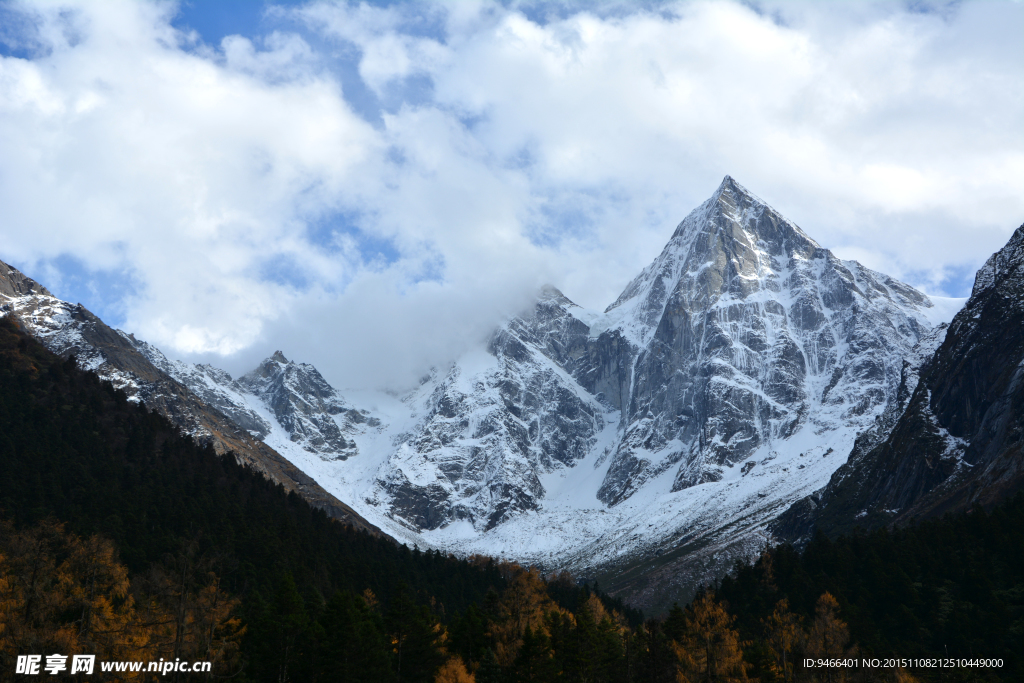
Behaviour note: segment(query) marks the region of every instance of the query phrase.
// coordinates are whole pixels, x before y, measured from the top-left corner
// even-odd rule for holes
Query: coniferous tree
[[[430,683],[444,660],[441,648],[443,636],[443,628],[426,605],[417,605],[412,599],[406,586],[400,585],[397,593],[393,598],[386,617],[387,631],[391,641],[396,679],[401,683]]]
[[[275,681],[282,683],[300,679],[295,677],[299,651],[303,643],[302,639],[309,625],[309,618],[305,603],[290,572],[279,576],[270,599],[264,599],[258,592],[253,598],[254,608],[248,616],[249,631],[247,635],[247,649],[251,654],[249,665],[252,676],[261,681]],[[301,661],[298,667],[301,671]]]
[[[363,596],[356,596],[344,591],[338,591],[327,603],[318,621],[324,635],[320,645],[316,675],[317,680],[344,683],[386,683],[395,680],[389,655],[382,617],[370,608]]]
[[[744,661],[737,631],[732,628],[735,618],[727,613],[711,591],[701,593],[685,610],[685,624],[681,641],[677,642],[675,648],[681,664],[681,679],[689,682],[706,681],[738,682],[747,680],[746,671],[747,665]]]
[[[481,662],[490,646],[490,642],[487,636],[488,623],[483,611],[475,605],[471,604],[464,612],[453,620],[448,632],[448,649],[462,658],[464,662]]]
[[[493,650],[487,649],[475,673],[476,683],[508,683],[508,677],[503,669],[498,662]]]
[[[637,639],[640,650],[637,665],[637,680],[654,683],[676,683],[679,662],[673,640],[666,635],[662,622],[652,619],[645,622],[639,631]]]
[[[815,617],[807,641],[807,656],[817,659],[838,659],[847,655],[846,647],[849,641],[849,633],[846,623],[839,618],[839,605],[836,598],[826,591],[818,599],[815,610]],[[846,680],[846,669],[829,667],[824,670],[823,679],[829,683]]]
[[[793,680],[796,656],[795,652],[802,632],[799,617],[790,611],[788,599],[784,598],[777,603],[772,615],[764,620],[764,629],[766,642],[774,657],[772,670],[780,680],[788,682]]]
[[[461,657],[455,656],[447,660],[438,671],[433,683],[475,683],[475,678],[473,674],[468,671]]]
[[[513,664],[514,678],[515,683],[545,683],[554,679],[556,675],[549,638],[543,629],[534,630],[528,624],[524,631],[519,651]]]

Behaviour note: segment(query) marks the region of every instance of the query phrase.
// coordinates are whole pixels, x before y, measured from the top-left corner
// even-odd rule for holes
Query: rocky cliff
[[[809,428],[820,434],[840,429],[862,429],[895,397],[903,359],[931,325],[924,313],[931,301],[912,288],[854,262],[843,262],[728,177],[712,198],[683,221],[660,256],[607,309],[585,382],[610,397],[621,410],[624,435],[599,495],[606,503],[615,504],[670,467],[674,469],[673,491],[721,479],[725,468],[743,462],[764,445],[783,443],[801,429]]]

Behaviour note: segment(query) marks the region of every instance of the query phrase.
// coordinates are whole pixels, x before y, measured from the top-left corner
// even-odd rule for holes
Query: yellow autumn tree
[[[3,612],[0,616],[4,638],[4,651],[8,653],[41,652],[62,652],[75,646],[74,629],[57,617],[64,612],[66,598],[58,588],[58,558],[63,546],[63,526],[49,522],[38,526],[30,532],[15,532],[9,523],[3,523],[1,551],[5,556],[3,573],[6,595],[2,602]]]
[[[133,660],[140,657],[149,643],[150,633],[140,623],[136,612],[127,569],[117,561],[114,545],[108,540],[93,536],[83,541],[69,535],[67,542],[70,554],[58,569],[61,586],[67,597],[67,609],[76,616],[78,649],[108,660]]]
[[[127,568],[119,562],[114,544],[95,535],[84,540],[66,531],[63,524],[48,520],[28,529],[15,531],[10,523],[0,521],[0,670],[12,671],[18,654],[34,653],[95,654],[99,660],[125,661],[180,657],[184,659],[213,661],[215,667],[234,661],[244,629],[234,614],[239,603],[221,590],[216,574],[208,570],[190,578],[184,592],[160,592],[152,581],[130,581]],[[135,679],[141,676],[125,672],[121,678]]]
[[[747,664],[743,661],[738,632],[732,628],[735,618],[728,614],[710,591],[698,596],[685,611],[683,633],[681,640],[672,644],[681,665],[677,678],[680,683],[693,683],[705,681],[715,681],[725,683],[735,683],[748,680],[746,674]]]
[[[137,619],[126,568],[118,562],[113,544],[96,536],[83,540],[67,532],[61,523],[47,521],[17,533],[8,522],[0,526],[0,554],[4,555],[0,567],[0,653],[8,657],[26,653],[89,653],[108,659],[136,659],[148,642],[149,633]]]
[[[549,597],[545,584],[538,570],[533,568],[526,570],[516,566],[500,601],[498,618],[491,626],[491,634],[495,641],[494,651],[497,662],[503,667],[512,666],[521,646],[523,634],[528,626],[534,631],[545,630],[544,617],[551,611],[568,614]]]
[[[219,578],[212,568],[213,562],[199,553],[194,542],[187,542],[175,553],[166,555],[162,563],[154,566],[136,582],[139,610],[152,635],[149,657],[212,662],[215,670],[221,675],[229,675],[238,658],[240,643],[246,629],[235,614],[240,603],[220,588]]]
[[[461,657],[456,656],[447,660],[438,671],[434,679],[435,683],[475,683],[475,677],[466,667]]]
[[[846,647],[849,641],[849,633],[846,623],[839,618],[839,603],[828,591],[821,595],[816,604],[815,617],[807,641],[807,656],[817,659],[842,658],[848,654]],[[834,683],[846,680],[846,669],[830,667],[821,672],[821,680]]]
[[[793,680],[794,674],[795,650],[799,643],[801,635],[800,621],[799,617],[790,611],[788,600],[784,598],[778,602],[772,614],[766,619],[762,620],[765,630],[766,641],[774,656],[774,661],[772,667],[774,673],[788,683]]]

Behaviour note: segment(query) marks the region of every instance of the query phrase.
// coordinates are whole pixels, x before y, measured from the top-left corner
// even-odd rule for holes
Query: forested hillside
[[[99,533],[115,542],[128,569],[139,572],[171,552],[224,558],[228,587],[241,590],[289,573],[299,585],[306,585],[325,595],[352,584],[368,587],[387,600],[403,581],[415,593],[429,592],[448,609],[461,610],[501,582],[495,570],[487,571],[429,553],[419,553],[328,520],[326,516],[227,457],[220,457],[179,434],[163,417],[125,399],[124,394],[75,367],[73,360],[62,361],[4,321],[0,330],[0,449],[5,477],[0,478],[0,510],[20,527],[52,516],[68,523],[70,531],[82,534]]]
[[[467,561],[407,547],[342,525],[255,473],[181,435],[168,422],[68,361],[54,356],[7,318],[0,321],[0,517],[0,670],[7,681],[18,654],[78,651],[111,658],[150,660],[178,657],[215,660],[215,674],[243,681],[427,681],[476,669],[480,680],[504,680],[515,668],[526,633],[527,655],[534,651],[544,619],[554,619],[563,642],[557,648],[571,681],[599,669],[611,676],[625,664],[624,637],[641,617],[612,600],[577,586],[568,576],[546,583],[538,573],[480,558]],[[601,644],[601,658],[587,656]],[[104,628],[94,626],[102,612]]]

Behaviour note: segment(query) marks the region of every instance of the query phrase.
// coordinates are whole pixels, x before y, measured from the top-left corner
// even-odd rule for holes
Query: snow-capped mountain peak
[[[698,582],[762,545],[768,524],[792,503],[823,487],[850,452],[859,433],[882,439],[906,399],[898,391],[906,382],[904,362],[952,306],[936,306],[921,292],[856,262],[841,260],[727,175],[713,195],[683,219],[659,254],[603,313],[580,308],[552,285],[542,288],[530,310],[503,323],[484,347],[467,352],[448,368],[435,369],[407,396],[335,390],[312,365],[291,361],[279,350],[237,381],[213,367],[172,363],[143,342],[133,342],[152,362],[295,463],[327,489],[399,540],[467,554],[478,552],[548,567],[617,576],[616,572],[665,553],[661,591]],[[621,586],[641,604],[656,597],[647,588]],[[991,263],[994,278],[1003,266]]]
[[[448,373],[423,388],[425,410],[412,429],[396,438],[394,454],[379,466],[371,498],[382,512],[432,545],[484,552],[502,549],[521,560],[580,566],[622,561],[625,556],[700,538],[726,562],[788,503],[821,487],[849,452],[858,433],[870,427],[896,397],[905,358],[931,326],[929,298],[906,285],[852,261],[842,261],[728,176],[712,196],[679,224],[662,252],[603,314],[584,311],[550,286],[541,292],[532,311],[511,320],[495,333],[487,350],[462,357]],[[567,542],[550,557],[531,550],[529,540],[570,522],[580,543]],[[629,530],[651,515],[656,521],[633,542],[626,544],[607,524]]]

